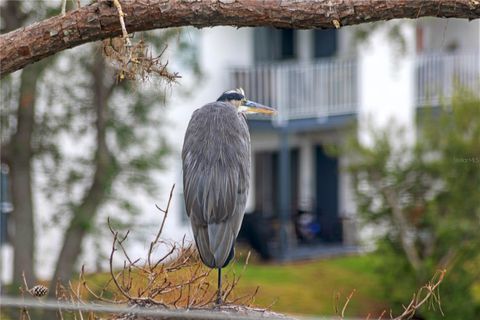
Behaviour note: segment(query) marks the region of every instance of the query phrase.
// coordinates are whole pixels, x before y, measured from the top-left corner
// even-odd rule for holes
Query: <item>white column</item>
[[[339,172],[339,214],[342,219],[343,227],[343,243],[346,245],[354,245],[358,244],[358,233],[357,229],[359,222],[356,212],[356,205],[354,197],[355,197],[351,176],[347,170],[343,170],[348,164],[348,158],[343,156],[339,158],[340,169]]]
[[[359,67],[360,101],[359,110],[361,139],[365,142],[370,142],[370,137],[366,134],[365,125],[368,116],[376,127],[386,128],[399,125],[408,128],[408,132],[413,133],[415,108],[414,101],[414,67],[415,33],[414,25],[405,23],[401,29],[406,41],[406,54],[400,54],[397,42],[390,39],[386,28],[374,31],[369,41],[361,46],[359,50]]]
[[[313,154],[313,147],[311,143],[307,138],[303,138],[300,145],[299,162],[299,206],[300,210],[308,211],[312,210],[313,203],[312,203],[314,188],[314,180],[315,174]]]
[[[296,41],[296,49],[297,57],[299,61],[304,62],[311,60],[313,55],[313,35],[311,30],[297,30],[296,33],[297,34]]]

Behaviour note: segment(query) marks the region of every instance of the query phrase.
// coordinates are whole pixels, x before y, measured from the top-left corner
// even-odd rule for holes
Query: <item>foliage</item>
[[[358,208],[364,223],[374,227],[379,235],[377,241],[377,252],[382,258],[376,268],[382,276],[383,288],[395,305],[407,300],[411,293],[439,269],[447,268],[447,275],[441,289],[444,314],[470,320],[480,313],[480,301],[475,299],[474,290],[480,276],[480,169],[480,98],[471,92],[459,91],[448,107],[423,109],[419,110],[417,127],[418,131],[416,141],[409,141],[406,130],[399,129],[390,124],[388,129],[369,132],[372,139],[372,144],[363,143],[355,136],[344,146],[342,152],[353,159],[349,169],[353,176]],[[425,311],[430,319],[443,318],[439,312]]]
[[[370,41],[373,36],[381,31],[384,31],[388,40],[395,48],[394,53],[399,56],[405,55],[410,48],[408,47],[405,32],[402,28],[405,24],[405,20],[394,20],[392,21],[381,21],[363,24],[355,26],[353,36],[353,44],[357,46],[362,45],[369,46]]]

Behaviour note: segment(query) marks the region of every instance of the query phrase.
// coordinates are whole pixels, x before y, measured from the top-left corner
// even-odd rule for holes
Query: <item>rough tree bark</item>
[[[96,115],[96,135],[95,170],[91,185],[86,192],[81,202],[77,207],[73,209],[73,216],[68,229],[65,234],[63,245],[56,266],[54,276],[50,285],[50,293],[54,293],[57,280],[68,281],[71,277],[78,257],[81,251],[83,239],[94,222],[94,218],[100,206],[106,198],[116,176],[118,171],[113,155],[109,151],[106,140],[108,116],[108,101],[112,92],[112,87],[115,83],[107,83],[106,70],[106,65],[103,57],[96,49],[95,54],[94,62],[92,66],[92,87],[93,105]]]
[[[215,1],[173,0],[121,0],[125,17],[126,27],[129,32],[133,32],[160,28],[184,26],[207,27],[225,25],[241,27],[254,26],[270,26],[288,28],[329,28],[397,18],[416,18],[427,16],[475,19],[480,18],[480,0],[400,0],[394,1],[360,0],[295,1],[219,0]],[[70,12],[63,16],[57,16],[7,34],[0,36],[0,73],[4,75],[20,69],[29,64],[66,49],[85,43],[121,35],[118,13],[111,0],[98,0],[92,4]]]

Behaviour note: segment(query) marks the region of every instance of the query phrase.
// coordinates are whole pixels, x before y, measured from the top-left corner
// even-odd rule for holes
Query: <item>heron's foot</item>
[[[215,302],[215,307],[219,307],[223,305],[223,300],[220,294],[216,296],[218,297],[217,298]]]

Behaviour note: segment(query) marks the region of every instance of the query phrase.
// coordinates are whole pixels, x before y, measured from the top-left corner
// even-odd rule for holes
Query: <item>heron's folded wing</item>
[[[250,159],[250,140],[247,126],[245,120],[239,116],[233,108],[214,105],[207,105],[194,113],[188,127],[182,152],[184,192],[186,209],[191,221],[196,242],[202,259],[207,265],[211,265],[212,255],[215,267],[221,267],[228,257],[241,225],[246,203],[249,181]]]
[[[211,268],[215,268],[215,258],[210,249],[208,234],[208,226],[195,225],[191,224],[194,232],[194,237],[197,248],[201,259],[204,264]]]
[[[229,255],[235,240],[236,236],[231,226],[231,221],[225,221],[225,222],[210,224],[208,226],[209,241],[210,249],[214,256],[215,263],[215,267],[223,267]]]

